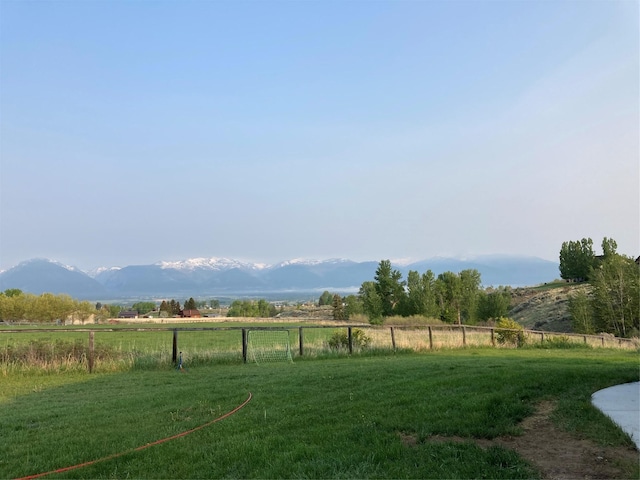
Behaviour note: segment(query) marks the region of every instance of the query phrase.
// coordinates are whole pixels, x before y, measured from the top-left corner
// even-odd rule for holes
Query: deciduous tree
[[[496,320],[507,315],[511,301],[511,293],[509,288],[505,287],[498,287],[498,289],[485,292],[484,291],[480,291],[478,299],[478,319],[486,321],[492,319]]]
[[[593,271],[593,278],[591,282],[593,289],[593,298],[592,302],[595,319],[596,330],[613,333],[617,336],[625,337],[640,333],[640,268],[631,257],[615,254],[611,254],[603,260],[600,266]]]
[[[584,288],[574,293],[569,297],[568,304],[569,311],[571,318],[573,331],[577,333],[592,334],[596,333],[594,322],[593,305],[592,300]]]
[[[436,283],[436,287],[441,314],[441,319],[447,322],[461,324],[462,284],[460,276],[450,271],[439,274]]]
[[[324,291],[319,298],[318,305],[321,306],[332,305],[333,300],[333,296],[330,292],[326,291]]]
[[[377,291],[376,283],[372,281],[366,281],[360,286],[359,295],[362,301],[364,313],[369,317],[371,323],[379,323],[382,321],[383,311],[382,301]]]
[[[563,242],[560,252],[559,258],[560,262],[559,266],[561,277],[566,280],[579,280],[581,281],[589,279],[590,273],[595,264],[595,255],[593,249],[593,242],[591,238],[584,238],[579,241],[573,241]]]

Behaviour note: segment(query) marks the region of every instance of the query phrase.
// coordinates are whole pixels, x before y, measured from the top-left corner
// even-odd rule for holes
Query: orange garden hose
[[[58,473],[62,473],[112,459],[117,458],[130,453],[141,451],[150,447],[164,443],[185,436],[209,426],[226,418],[236,413],[250,402],[253,396],[250,391],[248,398],[241,404],[230,411],[213,420],[189,430],[135,448],[94,460],[46,472],[17,478],[16,480],[27,480],[39,478],[52,474]]]

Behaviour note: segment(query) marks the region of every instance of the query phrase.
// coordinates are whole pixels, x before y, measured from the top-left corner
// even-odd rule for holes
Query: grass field
[[[169,367],[172,361],[173,343],[173,328],[178,328],[178,350],[184,353],[185,361],[192,366],[242,362],[242,328],[271,328],[288,329],[292,352],[299,356],[299,324],[281,322],[275,324],[267,322],[250,323],[213,323],[181,324],[177,326],[146,324],[130,326],[91,325],[94,335],[94,372],[111,372],[142,368]],[[25,369],[65,371],[87,369],[89,354],[89,335],[87,331],[76,331],[77,327],[5,327],[0,327],[0,377]],[[431,326],[395,326],[392,337],[390,327],[360,328],[367,341],[367,349],[391,353],[393,347],[417,352],[438,349],[491,346],[513,348],[513,344],[496,342],[490,329],[467,326],[463,329],[448,325]],[[638,341],[622,341],[610,336],[596,337],[527,332],[525,336],[527,346],[538,348],[556,347],[579,348],[584,346],[595,347],[614,347],[637,351]],[[304,356],[313,357],[345,354],[329,347],[329,339],[336,333],[346,334],[346,326],[306,323],[304,327]],[[355,352],[360,350],[356,343]]]
[[[602,388],[639,379],[638,352],[606,349],[505,349],[473,348],[458,350],[438,350],[421,354],[410,353],[332,358],[297,359],[293,364],[224,364],[191,366],[186,374],[169,367],[91,374],[81,371],[54,372],[21,370],[0,377],[0,478],[14,478],[70,466],[127,451],[204,424],[237,407],[252,393],[254,398],[237,414],[181,438],[48,478],[532,478],[541,475],[536,468],[513,451],[500,446],[481,447],[475,440],[520,435],[519,421],[532,414],[539,401],[554,401],[553,421],[579,438],[589,438],[601,445],[630,447],[630,440],[590,404],[590,394]],[[623,478],[638,477],[637,465],[625,466]],[[463,441],[431,441],[436,437],[461,437]]]

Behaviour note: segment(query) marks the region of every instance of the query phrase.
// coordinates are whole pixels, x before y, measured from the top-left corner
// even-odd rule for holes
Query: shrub
[[[348,336],[348,332],[342,329],[335,332],[330,338],[327,343],[331,349],[338,350],[342,348],[348,348],[349,344]],[[363,330],[356,328],[352,329],[352,346],[355,348],[364,348],[368,346],[372,340],[366,335]]]
[[[496,323],[496,335],[498,343],[503,344],[512,344],[517,347],[525,344],[525,338],[523,326],[518,323],[514,320],[506,317],[501,317]]]
[[[588,344],[571,341],[570,337],[563,335],[560,336],[548,337],[544,339],[544,342],[535,345],[535,348],[550,349],[591,349],[592,347]]]

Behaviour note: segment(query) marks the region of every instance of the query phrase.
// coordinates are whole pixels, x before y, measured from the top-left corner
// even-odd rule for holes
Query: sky
[[[0,271],[32,258],[47,258],[85,269],[219,256],[268,264],[290,259],[421,260],[437,256],[526,255],[557,261],[562,242],[592,237],[597,254],[603,237],[616,239],[620,254],[640,255],[640,68],[639,1],[421,1],[417,0],[227,1],[67,1],[0,0]]]

